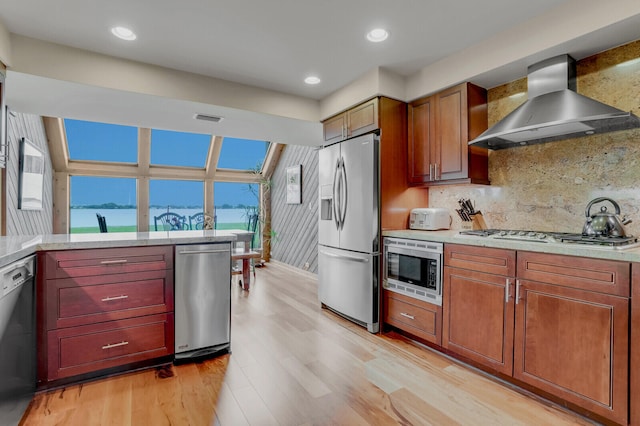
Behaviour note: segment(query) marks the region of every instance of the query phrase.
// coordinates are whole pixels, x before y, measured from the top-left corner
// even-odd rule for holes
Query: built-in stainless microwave
[[[438,305],[442,305],[442,273],[443,243],[387,237],[384,241],[384,273],[383,287],[388,290],[426,301]]]

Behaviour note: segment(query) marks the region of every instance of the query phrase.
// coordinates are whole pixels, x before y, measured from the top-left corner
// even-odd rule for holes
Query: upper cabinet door
[[[328,144],[341,141],[349,138],[365,134],[375,130],[379,128],[379,98],[374,98],[366,102],[328,119],[323,122],[324,140]]]
[[[412,102],[409,107],[408,146],[409,156],[408,160],[409,182],[415,185],[433,185],[451,183],[473,183],[488,184],[488,150],[468,146],[468,142],[487,128],[486,90],[468,83],[464,83],[426,98],[422,98]]]
[[[341,141],[346,138],[346,114],[342,113],[323,122],[324,140],[328,144]]]
[[[375,98],[347,111],[347,137],[352,137],[364,134],[374,130],[378,128],[378,99]]]
[[[435,180],[446,180],[467,178],[468,174],[468,163],[467,110],[464,106],[466,97],[466,85],[460,85],[438,94],[436,98],[437,102],[436,116],[438,132],[437,138],[434,148],[440,153],[437,157],[439,163],[436,167]]]
[[[413,184],[419,184],[428,182],[432,179],[434,159],[431,152],[434,128],[432,122],[434,115],[432,111],[434,103],[433,98],[429,97],[413,103],[408,106],[408,159],[409,181]]]

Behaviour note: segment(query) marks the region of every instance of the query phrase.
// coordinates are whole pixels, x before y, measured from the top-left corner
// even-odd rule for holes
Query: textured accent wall
[[[278,165],[272,177],[271,218],[272,229],[276,236],[272,238],[271,258],[295,267],[317,273],[318,211],[318,152],[313,148],[305,146],[287,145],[279,160]],[[302,204],[286,204],[286,168],[302,163]],[[304,267],[307,262],[308,268]]]
[[[590,200],[602,196],[612,198],[620,204],[621,211],[634,220],[626,228],[628,233],[640,236],[640,128],[544,144],[507,149],[489,153],[489,168],[490,186],[445,186],[429,188],[429,203],[431,207],[445,207],[451,210],[454,230],[463,226],[454,210],[460,197],[471,198],[482,212],[489,227],[549,231],[581,232],[585,217],[585,208]],[[640,40],[581,60],[577,65],[577,91],[582,94],[640,116],[640,59]],[[489,125],[494,124],[526,99],[526,95],[512,96],[521,93],[526,93],[526,78],[488,90]],[[599,205],[591,211],[599,209]]]
[[[41,117],[36,115],[11,112],[8,117],[8,148],[9,155],[6,170],[6,202],[5,206],[6,222],[6,236],[51,234],[53,227],[52,217],[53,213],[52,188],[52,168],[44,126]],[[19,161],[19,142],[24,136],[45,153],[45,167],[43,191],[43,210],[18,210]]]

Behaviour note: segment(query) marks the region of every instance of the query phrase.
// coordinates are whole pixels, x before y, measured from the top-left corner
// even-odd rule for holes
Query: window
[[[76,233],[99,232],[99,228],[96,213],[101,214],[106,218],[108,232],[135,232],[137,228],[136,201],[136,179],[126,178],[115,178],[72,176],[70,180],[70,233]]]
[[[150,223],[149,228],[150,232],[156,230],[154,218],[166,212],[172,212],[185,217],[185,224],[189,225],[189,217],[197,213],[203,212],[203,206],[204,184],[202,181],[156,180],[149,181],[149,202],[150,206],[149,217]],[[161,230],[159,223],[157,230]]]
[[[214,196],[215,212],[217,219],[217,229],[242,229],[246,230],[249,217],[252,214],[259,214],[259,184],[239,183],[214,182]],[[259,246],[260,221],[258,221],[258,226],[254,240],[254,247]]]
[[[64,121],[69,152],[69,159],[74,160],[83,160],[137,163],[138,128],[134,127],[76,120],[66,119]]]
[[[175,166],[193,167],[204,168],[206,161],[210,143],[212,138],[210,135],[170,131],[152,129],[151,134],[151,164]]]
[[[223,142],[217,167],[227,169],[250,170],[260,171],[263,163],[269,146],[269,142],[263,141],[230,138],[224,137]]]

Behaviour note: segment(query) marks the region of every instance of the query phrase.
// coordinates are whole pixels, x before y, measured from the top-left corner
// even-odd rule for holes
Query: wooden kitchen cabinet
[[[616,423],[628,424],[629,366],[629,323],[630,265],[625,262],[451,244],[445,244],[444,257],[443,308],[443,347],[460,356],[531,386],[571,404],[573,408],[590,412]]]
[[[513,287],[515,272],[515,252],[510,250],[446,244],[444,254],[443,295],[443,335],[442,346],[449,350],[501,373],[510,375],[512,371],[514,318]]]
[[[487,103],[486,90],[470,83],[463,83],[433,95],[415,100],[408,105],[408,181],[414,185],[433,185],[449,183],[471,183],[488,184],[488,153],[486,149],[468,146],[468,142],[487,130]]]
[[[620,424],[628,424],[629,296],[630,268],[629,263],[538,253],[518,252],[518,272],[515,328],[514,377],[519,380]]]
[[[387,290],[383,290],[383,319],[384,323],[388,324],[422,339],[437,345],[441,345],[442,335],[442,307],[424,301]]]
[[[340,141],[376,130],[379,126],[379,117],[378,113],[379,105],[379,98],[372,99],[324,121],[323,120],[324,141],[328,143],[340,142]]]
[[[174,353],[173,288],[173,246],[153,246],[147,247],[52,251],[38,253],[38,266],[36,306],[38,326],[37,338],[39,347],[38,387],[49,387],[58,380],[94,373],[98,375],[100,370],[169,356]]]

